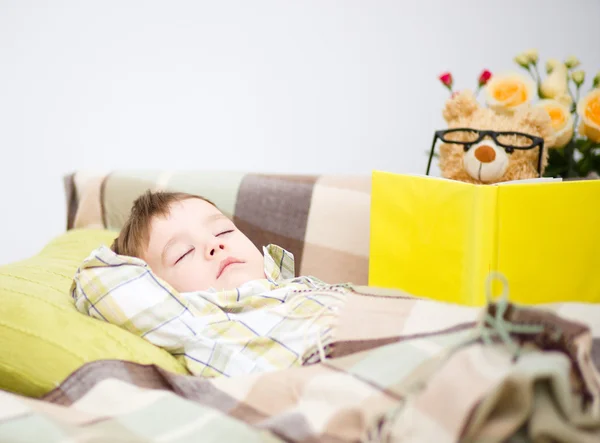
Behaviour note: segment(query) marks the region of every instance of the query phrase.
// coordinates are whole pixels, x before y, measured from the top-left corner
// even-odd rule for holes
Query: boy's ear
[[[469,117],[479,109],[479,105],[474,96],[470,90],[466,90],[458,93],[449,99],[447,101],[443,112],[443,116],[446,122],[449,124],[458,119],[461,118]]]

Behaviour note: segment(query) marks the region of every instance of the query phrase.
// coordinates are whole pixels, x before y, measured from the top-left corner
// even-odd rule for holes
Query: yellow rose
[[[580,117],[581,121],[579,128],[579,132],[582,136],[587,137],[595,143],[600,143],[600,89],[595,89],[580,100],[577,106],[577,111]]]
[[[487,98],[487,102],[490,107],[500,112],[512,112],[517,108],[528,103],[535,93],[535,83],[528,77],[515,73],[511,73],[492,76],[485,88]]]
[[[566,146],[573,136],[574,130],[574,119],[567,106],[556,100],[549,99],[545,100],[542,100],[535,105],[542,108],[547,112],[550,117],[556,140],[552,147],[556,147],[558,148]]]
[[[551,72],[544,81],[540,84],[540,91],[543,97],[552,99],[565,94],[568,93],[568,70],[564,64],[555,64]]]

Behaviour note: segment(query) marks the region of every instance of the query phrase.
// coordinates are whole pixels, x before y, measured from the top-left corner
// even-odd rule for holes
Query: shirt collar
[[[263,247],[265,277],[272,283],[276,284],[282,281],[296,277],[295,276],[295,264],[293,254],[278,246],[273,244]]]

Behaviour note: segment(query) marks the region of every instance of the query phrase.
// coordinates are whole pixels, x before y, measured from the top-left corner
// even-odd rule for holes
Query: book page
[[[514,180],[503,182],[498,183],[495,185],[503,185],[518,184],[533,183],[556,182],[561,182],[563,178],[559,177],[556,178],[552,177],[541,177],[543,178],[522,179],[518,180]]]
[[[369,285],[403,290],[413,295],[449,302],[477,306],[485,305],[485,282],[495,258],[496,198],[498,188],[491,186],[476,186],[460,181],[403,174],[374,171],[372,181],[370,227]]]
[[[600,224],[600,181],[564,181],[559,186],[534,185],[497,187],[498,192],[497,269],[505,275],[510,285],[510,300],[518,303],[542,303],[571,301],[600,303],[600,236],[597,231]]]
[[[512,180],[503,182],[487,184],[472,184],[475,186],[495,186],[516,184],[535,183],[555,182],[559,182],[563,180],[562,177],[542,177],[540,178],[522,179],[516,180]],[[401,174],[404,175],[418,177],[434,179],[438,180],[458,182],[463,183],[467,183],[457,180],[448,179],[444,177],[421,174],[413,173],[415,174]]]

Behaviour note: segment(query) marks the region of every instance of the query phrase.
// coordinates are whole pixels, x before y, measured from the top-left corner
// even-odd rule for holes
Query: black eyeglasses
[[[539,137],[524,133],[511,131],[500,132],[488,130],[479,130],[471,128],[452,128],[454,129],[441,130],[435,131],[427,166],[426,175],[429,175],[431,165],[437,140],[439,139],[446,143],[451,143],[461,145],[466,153],[472,146],[489,136],[497,145],[503,147],[506,153],[510,154],[517,150],[526,150],[533,149],[539,146],[538,165],[537,165],[539,177],[543,174],[541,172],[544,144],[544,139]]]

